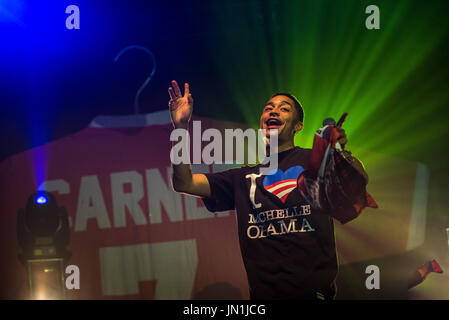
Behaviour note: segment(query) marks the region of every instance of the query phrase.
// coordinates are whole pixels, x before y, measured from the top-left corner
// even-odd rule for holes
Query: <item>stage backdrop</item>
[[[0,164],[1,246],[0,298],[15,299],[27,299],[26,269],[18,261],[19,248],[17,242],[16,221],[19,208],[24,208],[28,197],[39,188],[54,192],[59,206],[65,206],[69,214],[71,235],[68,250],[73,253],[69,263],[79,266],[81,283],[79,290],[68,291],[68,299],[248,299],[249,293],[238,242],[235,212],[209,213],[198,198],[173,192],[170,182],[170,135],[172,128],[168,112],[163,111],[144,115],[116,116],[100,116],[93,120],[89,127],[74,134],[13,156]],[[387,157],[367,150],[356,155],[363,161],[370,176],[368,189],[379,205],[380,209],[366,209],[358,219],[345,225],[335,222],[340,265],[401,253],[419,246],[424,240],[427,200],[428,170],[424,165]],[[246,128],[242,125],[203,118],[194,118],[201,121],[202,130],[209,128]],[[229,168],[223,165],[196,165],[195,172],[217,172]]]

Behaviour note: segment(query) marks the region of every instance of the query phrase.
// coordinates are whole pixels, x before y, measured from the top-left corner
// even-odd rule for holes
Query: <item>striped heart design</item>
[[[263,181],[264,188],[271,193],[275,195],[284,203],[291,191],[297,187],[297,179],[301,173],[305,169],[301,166],[295,166],[288,169],[284,172],[282,170],[278,169],[271,174],[266,176]]]

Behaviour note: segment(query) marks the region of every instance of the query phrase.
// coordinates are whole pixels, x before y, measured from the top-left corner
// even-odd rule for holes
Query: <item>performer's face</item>
[[[296,133],[302,129],[302,123],[298,121],[298,113],[294,105],[294,101],[287,96],[279,95],[270,99],[266,104],[260,119],[260,129],[266,129],[267,135],[269,135],[271,129],[278,129],[279,141],[292,139]]]

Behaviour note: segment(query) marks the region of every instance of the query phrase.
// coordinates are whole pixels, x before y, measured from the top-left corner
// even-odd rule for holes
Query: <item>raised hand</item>
[[[337,130],[339,134],[339,138],[337,140],[343,149],[347,142],[347,137],[344,129],[342,129],[342,125],[344,121],[348,114],[349,113],[344,113],[341,117],[336,125]]]
[[[345,130],[340,127],[337,127],[337,130],[339,134],[340,134],[338,139],[337,140],[343,149],[346,144],[347,144],[348,140],[346,135]]]
[[[190,120],[193,108],[193,98],[189,91],[189,84],[185,82],[185,91],[183,96],[181,91],[176,81],[174,79],[171,83],[173,87],[169,87],[168,90],[170,97],[169,103],[169,107],[171,118],[175,128],[181,127],[186,128]]]

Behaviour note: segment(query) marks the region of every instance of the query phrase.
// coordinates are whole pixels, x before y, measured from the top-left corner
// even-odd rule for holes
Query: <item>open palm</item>
[[[193,98],[189,91],[189,84],[185,82],[185,91],[183,96],[181,91],[176,81],[172,80],[172,86],[174,87],[169,87],[168,90],[170,97],[169,104],[169,108],[173,124],[177,127],[178,126],[186,126],[190,119],[192,113],[193,107]]]

